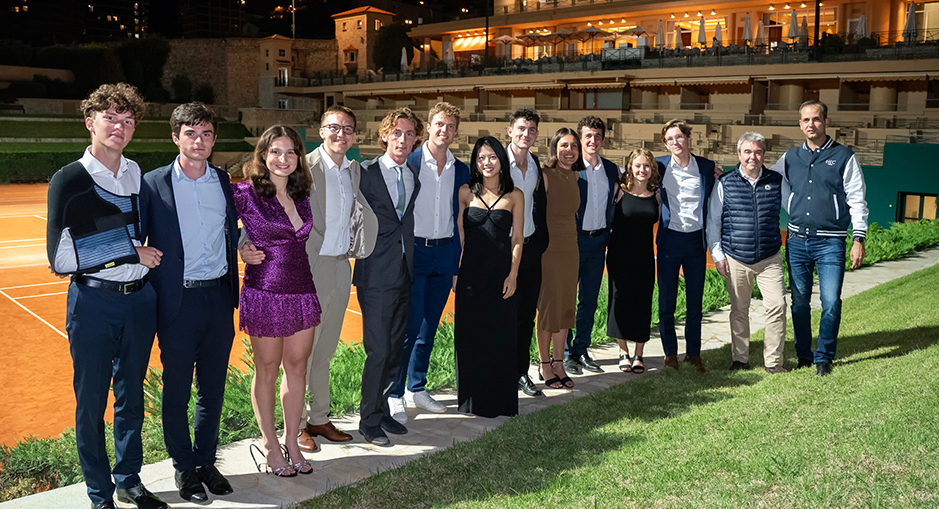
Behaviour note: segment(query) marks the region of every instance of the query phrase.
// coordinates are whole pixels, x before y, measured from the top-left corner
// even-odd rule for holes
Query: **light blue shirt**
[[[183,278],[191,280],[211,280],[222,276],[228,272],[225,236],[227,203],[217,173],[207,166],[203,176],[195,180],[190,179],[181,170],[177,158],[174,163],[172,183],[184,255],[184,265]]]

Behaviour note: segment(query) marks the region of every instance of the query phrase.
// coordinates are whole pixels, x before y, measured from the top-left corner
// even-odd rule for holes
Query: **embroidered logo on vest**
[[[829,159],[825,161],[826,164],[830,166],[834,166],[835,165],[837,161],[833,159]]]

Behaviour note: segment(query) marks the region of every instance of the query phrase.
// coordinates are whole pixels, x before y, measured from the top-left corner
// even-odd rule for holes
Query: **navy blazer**
[[[145,209],[143,230],[148,237],[148,245],[156,248],[163,252],[160,265],[149,271],[149,279],[157,294],[157,307],[158,329],[171,325],[179,314],[182,295],[184,274],[184,253],[172,183],[173,175],[173,164],[151,171],[144,175],[141,190],[141,207]],[[225,225],[226,231],[226,256],[228,267],[226,278],[230,292],[230,305],[233,311],[239,304],[239,285],[237,247],[239,233],[229,174],[220,168],[210,165],[207,171],[216,171],[227,205]]]
[[[707,246],[706,235],[705,233],[706,229],[708,209],[708,203],[715,181],[714,176],[715,166],[715,162],[705,158],[693,155],[700,174],[702,190],[702,237],[705,246]],[[668,228],[671,212],[669,208],[668,196],[663,184],[660,188],[660,194],[662,205],[659,224],[657,233],[657,237],[662,234],[663,230]],[[656,157],[660,178],[660,182],[664,182],[665,175],[672,157],[671,155]]]
[[[608,179],[608,194],[606,208],[606,229],[609,230],[611,226],[614,209],[614,200],[616,192],[616,187],[620,177],[619,169],[617,165],[606,159],[601,157],[600,160],[603,165],[604,171]],[[578,185],[580,192],[580,205],[575,215],[575,219],[578,232],[583,231],[583,218],[587,202],[588,184],[586,178],[586,170],[578,171]]]
[[[409,162],[405,163],[413,173],[415,186],[403,216],[399,219],[381,172],[379,157],[361,164],[360,191],[378,219],[378,233],[374,249],[369,257],[355,261],[352,283],[358,288],[389,288],[399,284],[397,268],[402,256],[402,240],[410,285],[414,280],[414,222],[413,207],[420,188],[419,171]]]
[[[470,178],[469,167],[458,159],[455,158],[454,169],[455,173],[454,178],[454,188],[452,200],[453,232],[453,244],[455,244],[453,266],[453,275],[458,273],[461,256],[461,240],[459,234],[458,221],[460,208],[459,197],[459,191],[463,184],[469,184]],[[407,161],[409,166],[416,168],[419,175],[423,160],[423,144],[407,156]]]

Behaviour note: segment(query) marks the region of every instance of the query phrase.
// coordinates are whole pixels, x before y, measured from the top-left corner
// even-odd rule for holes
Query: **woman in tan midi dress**
[[[564,371],[562,363],[565,341],[569,329],[575,325],[575,320],[579,257],[575,216],[580,204],[577,171],[584,170],[579,140],[575,131],[569,128],[560,128],[549,143],[549,157],[543,170],[547,196],[547,228],[550,235],[549,245],[542,256],[542,284],[537,309],[537,341],[540,360],[540,376],[545,382],[547,388],[555,389],[572,388],[574,384]],[[551,357],[552,346],[557,359]]]

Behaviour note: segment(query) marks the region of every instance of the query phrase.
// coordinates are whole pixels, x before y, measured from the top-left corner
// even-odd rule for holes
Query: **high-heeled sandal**
[[[633,373],[640,374],[645,373],[645,368],[643,364],[643,357],[638,355],[633,357],[632,369]]]
[[[297,477],[297,471],[295,470],[291,473],[284,473],[294,468],[288,462],[285,466],[274,469],[272,469],[267,461],[267,457],[256,443],[249,446],[249,451],[258,471],[260,472],[271,473],[278,477],[286,478]],[[263,462],[259,462],[255,454],[255,450],[264,460]]]
[[[562,384],[562,388],[572,389],[575,385],[572,379],[568,376],[564,376],[563,378],[558,378],[558,381]],[[558,360],[552,360],[552,365],[554,361],[555,362],[563,362]]]
[[[539,374],[539,380],[545,381],[546,388],[555,389],[559,389],[563,388],[563,384],[560,378],[555,375],[553,378],[549,378],[546,382],[543,373],[543,369],[539,369],[538,376]],[[541,366],[546,364],[551,365],[555,362],[553,358],[548,361],[544,361],[540,362]],[[561,386],[555,387],[554,384],[562,384]]]
[[[632,372],[632,367],[630,362],[630,358],[628,354],[620,354],[619,359],[618,366],[620,370],[625,373]]]
[[[306,475],[312,474],[313,470],[311,462],[305,459],[303,461],[292,463],[290,458],[290,454],[286,446],[282,444],[281,448],[288,464],[295,472],[299,474]],[[309,470],[302,470],[303,467],[309,467]]]

